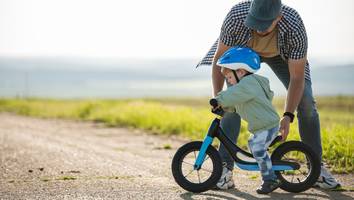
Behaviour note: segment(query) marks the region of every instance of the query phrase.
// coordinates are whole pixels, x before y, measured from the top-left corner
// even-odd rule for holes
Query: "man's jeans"
[[[300,136],[302,141],[312,147],[314,151],[318,154],[322,161],[322,151],[320,131],[320,127],[319,116],[316,108],[316,104],[312,93],[311,80],[305,80],[304,92],[301,100],[297,108],[297,114]],[[268,64],[279,79],[288,90],[290,79],[288,64],[279,56],[271,58],[261,58],[262,62],[264,62]],[[225,113],[225,114],[221,121],[221,127],[226,135],[233,141],[236,142],[239,134],[241,122],[240,116],[236,113]],[[234,165],[234,161],[225,148],[221,143],[219,149],[219,153],[221,157],[223,162],[226,162],[229,169],[233,169]]]

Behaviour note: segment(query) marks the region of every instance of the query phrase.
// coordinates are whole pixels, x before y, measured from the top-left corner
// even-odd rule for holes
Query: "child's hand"
[[[223,116],[224,112],[224,111],[221,106],[221,105],[218,104],[217,100],[213,98],[213,100],[212,98],[209,102],[212,107],[211,112],[220,116]]]
[[[213,99],[210,99],[209,104],[210,104],[212,108],[212,112],[214,112],[221,107],[221,104],[220,106],[215,98],[211,98]]]
[[[221,105],[219,105],[217,106],[212,108],[211,111],[213,113],[222,117],[223,116],[225,111],[223,109]]]
[[[215,107],[212,107],[212,111],[215,111],[219,109],[220,107],[221,109],[221,105],[219,105]]]

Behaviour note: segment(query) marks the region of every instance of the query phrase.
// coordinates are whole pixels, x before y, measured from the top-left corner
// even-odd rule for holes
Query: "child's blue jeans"
[[[267,152],[268,147],[277,135],[279,129],[279,125],[275,127],[264,131],[256,132],[249,137],[248,144],[250,149],[259,166],[263,181],[267,181],[274,180],[276,179],[276,175],[275,175],[273,170],[272,169],[272,163],[270,158]]]

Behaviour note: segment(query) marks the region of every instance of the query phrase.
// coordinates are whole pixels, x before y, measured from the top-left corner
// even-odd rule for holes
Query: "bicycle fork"
[[[194,168],[195,170],[199,170],[201,167],[203,163],[206,156],[206,152],[208,148],[212,143],[217,133],[219,127],[220,121],[220,119],[216,118],[215,118],[209,127],[207,135],[204,140],[195,161]]]

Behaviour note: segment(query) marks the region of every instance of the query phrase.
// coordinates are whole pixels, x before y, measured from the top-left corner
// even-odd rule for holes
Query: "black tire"
[[[306,161],[302,161],[306,166],[308,172],[306,177],[300,169],[297,171],[301,172],[297,174],[293,171],[297,170],[285,171],[275,171],[275,173],[282,182],[280,188],[286,191],[291,192],[302,192],[312,187],[317,180],[320,174],[320,168],[321,166],[319,157],[315,153],[309,146],[301,142],[297,141],[290,141],[282,144],[276,148],[271,156],[272,161],[286,160],[285,154],[292,152],[300,152],[304,154]],[[306,178],[302,182],[298,176],[296,179],[299,182],[294,182],[287,180],[286,173],[290,173],[293,181],[295,175]],[[298,161],[299,166],[301,161]],[[294,161],[291,158],[290,161]]]
[[[209,165],[212,166],[212,171],[210,171],[211,176],[204,181],[200,183],[199,171],[204,169],[195,170],[196,173],[198,173],[199,183],[194,183],[187,179],[188,174],[187,176],[183,174],[182,163],[184,163],[184,160],[187,155],[194,152],[199,151],[203,142],[197,141],[195,142],[191,142],[186,144],[179,148],[173,158],[171,167],[173,176],[175,180],[178,184],[180,186],[184,189],[191,192],[198,193],[206,191],[214,187],[220,178],[222,173],[222,164],[221,159],[217,150],[213,146],[209,146],[206,152],[205,162],[208,158]],[[191,165],[192,173],[193,169]]]

